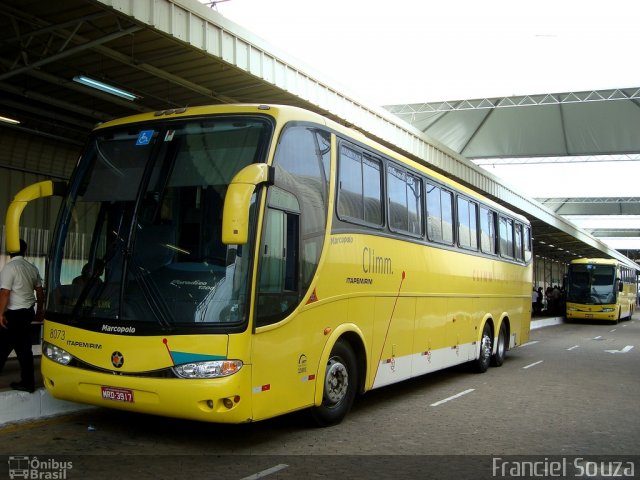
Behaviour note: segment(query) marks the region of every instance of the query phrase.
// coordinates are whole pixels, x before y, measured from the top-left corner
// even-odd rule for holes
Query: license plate
[[[102,398],[107,400],[118,401],[123,402],[134,403],[134,398],[133,391],[128,389],[117,388],[105,386],[101,387],[102,394]]]
[[[593,318],[593,314],[585,314],[585,318]]]

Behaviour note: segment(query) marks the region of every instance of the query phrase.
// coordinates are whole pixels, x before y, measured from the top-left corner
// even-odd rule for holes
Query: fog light
[[[212,400],[207,400],[206,402],[207,406],[211,409],[213,409],[214,403]]]
[[[223,401],[224,406],[228,409],[231,409],[233,406],[233,402],[232,400],[228,398],[224,398]]]

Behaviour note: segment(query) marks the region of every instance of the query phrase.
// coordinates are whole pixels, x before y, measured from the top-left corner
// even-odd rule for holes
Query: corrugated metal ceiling
[[[388,145],[392,144],[449,175],[483,190],[500,202],[510,204],[534,221],[534,234],[557,235],[556,244],[570,244],[573,254],[622,256],[573,226],[561,221],[539,204],[513,192],[442,145],[428,142],[419,132],[382,109],[362,104],[302,70],[283,54],[266,48],[260,40],[193,0],[66,0],[60,3],[41,0],[4,0],[0,5],[0,115],[20,119],[20,126],[0,125],[0,138],[4,150],[0,155],[0,168],[36,173],[42,176],[68,177],[87,134],[96,123],[137,112],[214,103],[260,103],[291,104],[316,111],[342,123],[355,126]],[[140,97],[133,103],[74,83],[73,78],[80,73],[126,89]],[[571,258],[565,251],[551,250],[536,244],[537,252],[564,260]]]

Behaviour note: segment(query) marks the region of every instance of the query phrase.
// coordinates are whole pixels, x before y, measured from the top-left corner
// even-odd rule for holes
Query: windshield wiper
[[[151,312],[160,326],[165,330],[169,330],[173,329],[172,321],[173,317],[167,305],[153,280],[141,266],[134,260],[132,254],[129,257],[129,263],[132,267],[130,270],[133,274],[136,281],[140,287],[146,302]]]

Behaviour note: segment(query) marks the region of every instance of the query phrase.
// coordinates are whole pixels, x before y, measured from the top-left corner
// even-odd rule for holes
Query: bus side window
[[[343,220],[353,221],[378,226],[382,226],[382,167],[379,161],[367,155],[343,145],[340,150],[339,166],[338,217]]]
[[[449,244],[453,244],[453,204],[452,206],[453,197],[452,193],[432,184],[427,183],[427,232],[429,240],[436,242]]]
[[[485,207],[481,206],[480,209],[480,218],[481,250],[483,253],[496,254],[496,213]]]
[[[523,225],[517,222],[514,227],[514,242],[515,258],[520,261],[524,261],[523,229]]]
[[[514,258],[514,239],[513,220],[502,216],[499,216],[499,223],[500,255],[505,258]]]
[[[388,167],[387,179],[389,206],[388,210],[389,220],[389,225],[391,230],[418,236],[422,236],[422,187],[421,180],[413,175],[392,165]]]
[[[458,241],[460,246],[467,249],[477,250],[478,246],[477,233],[477,204],[461,197],[458,197],[457,201],[458,207]]]
[[[532,260],[532,256],[531,231],[530,226],[524,226],[524,261],[528,263]]]

